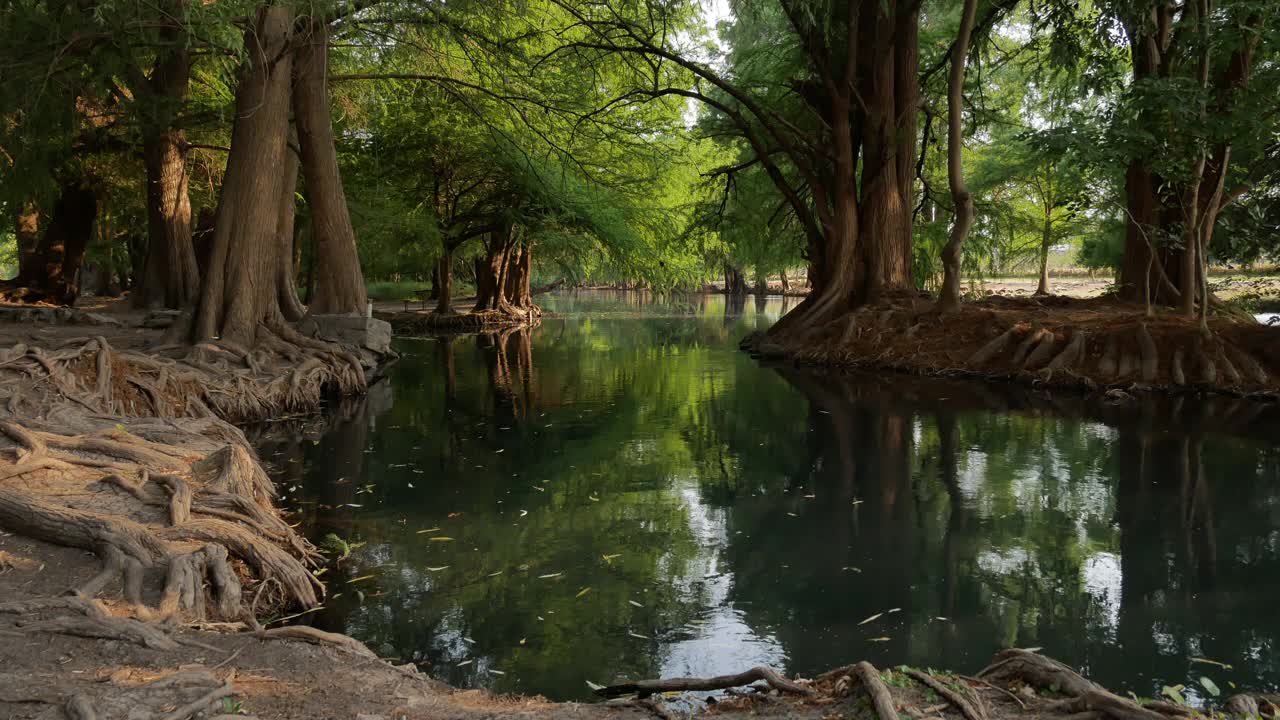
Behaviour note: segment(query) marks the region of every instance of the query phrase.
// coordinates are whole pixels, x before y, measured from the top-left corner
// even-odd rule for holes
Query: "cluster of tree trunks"
[[[505,222],[499,229],[489,234],[484,246],[484,255],[475,259],[475,271],[477,294],[474,311],[500,311],[516,316],[524,317],[527,313],[538,311],[532,300],[530,281],[531,257],[532,245],[521,239],[518,226]]]
[[[3,296],[7,299],[26,302],[47,302],[69,305],[74,303],[80,293],[80,276],[84,258],[99,210],[99,201],[93,190],[76,181],[67,181],[62,185],[51,216],[43,232],[38,234],[39,213],[33,208],[27,208],[16,218],[19,250],[19,275],[3,285]]]
[[[158,53],[150,74],[131,67],[128,81],[138,97],[147,183],[148,236],[133,300],[140,307],[193,308],[191,340],[219,338],[252,346],[260,326],[274,327],[301,319],[307,311],[322,314],[364,314],[368,302],[338,167],[327,88],[328,23],[323,18],[297,18],[286,5],[260,7],[245,34],[247,57],[236,92],[234,125],[217,211],[201,221],[201,232],[193,233],[186,159],[189,144],[175,121],[188,92],[192,62],[179,26],[165,30],[174,42]],[[79,293],[79,277],[98,211],[98,201],[85,178],[67,178],[42,234],[38,234],[40,214],[36,206],[25,208],[14,218],[20,251],[20,273],[3,288],[6,298],[72,304]],[[311,217],[314,256],[309,273],[309,309],[298,300],[296,289],[295,198],[300,174]],[[202,239],[198,253],[193,235]]]
[[[1179,306],[1189,315],[1209,297],[1205,275],[1216,221],[1220,211],[1246,188],[1227,190],[1225,182],[1232,151],[1230,141],[1223,139],[1200,151],[1190,177],[1173,182],[1161,176],[1154,166],[1156,158],[1139,156],[1131,158],[1125,176],[1127,222],[1124,254],[1120,275],[1120,296],[1126,300]],[[1241,40],[1231,43],[1225,62],[1211,58],[1208,49],[1186,42],[1174,28],[1180,21],[1188,32],[1203,32],[1208,38],[1209,10],[1206,0],[1192,0],[1178,5],[1170,0],[1154,0],[1136,5],[1137,13],[1126,26],[1131,50],[1134,82],[1190,75],[1209,99],[1201,111],[1201,120],[1230,112],[1236,91],[1246,86],[1252,73],[1259,36],[1255,31],[1262,18],[1257,12],[1233,20],[1246,31]]]
[[[743,272],[738,268],[726,262],[724,265],[724,277],[725,279],[724,292],[729,295],[738,296],[747,294],[747,285]]]

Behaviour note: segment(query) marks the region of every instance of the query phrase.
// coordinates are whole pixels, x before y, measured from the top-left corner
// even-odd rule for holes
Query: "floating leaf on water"
[[[442,536],[438,536],[429,538],[430,541],[435,542],[450,542],[454,540],[452,537]]]
[[[518,512],[520,512],[520,517],[524,517],[528,515],[528,511],[523,509],[522,509]]]
[[[896,613],[901,611],[901,608],[893,608],[886,611],[886,614]]]
[[[1164,686],[1162,689],[1162,695],[1169,698],[1180,705],[1186,705],[1186,701],[1182,692],[1185,688],[1185,686],[1180,684],[1175,686]]]
[[[1232,681],[1228,681],[1228,685],[1233,689],[1237,689],[1237,685]]]
[[[454,518],[459,517],[463,514],[460,512],[452,512],[447,515],[448,518]]]
[[[648,636],[642,635],[628,630],[628,635],[635,638],[648,640],[650,639]]]
[[[450,567],[451,566],[443,566],[433,567],[429,566],[425,568],[429,571],[434,572],[441,571]]]
[[[600,498],[593,496],[589,496],[589,499],[594,502],[600,502]]]
[[[944,616],[936,616],[935,619],[941,621],[948,621],[948,618]]]
[[[424,529],[416,531],[416,534],[425,534],[439,531],[441,529],[438,527],[431,527],[433,528]]]
[[[1225,669],[1233,669],[1232,665],[1209,659],[1200,657],[1189,657],[1188,659],[1192,662],[1213,665],[1221,667]]]
[[[585,680],[587,686],[594,691],[598,691],[599,690],[604,689],[605,686],[593,682],[589,680]]]
[[[407,483],[407,487],[411,489],[413,489],[415,486],[411,483]]]
[[[555,578],[561,576],[564,572],[558,572],[556,573],[546,574],[538,576],[539,579],[550,579]]]
[[[786,514],[791,517],[797,517],[797,514],[792,512],[787,512]]]
[[[351,584],[362,581],[370,579],[377,576],[373,574],[370,574],[347,580],[347,584]]]
[[[592,587],[585,587],[575,595],[575,599],[580,598],[586,595],[591,592]]]
[[[816,494],[810,494],[808,495],[804,495],[803,497],[807,499],[814,499],[816,498]]]
[[[877,613],[860,622],[859,625],[864,625],[873,621],[881,617],[884,613]]]
[[[860,568],[853,566],[843,566],[842,570],[855,572],[860,573],[862,572]]]
[[[545,488],[538,486],[534,485],[536,486],[532,486],[534,489],[539,491],[540,492],[545,492]]]
[[[602,555],[602,559],[604,559],[607,563],[611,564],[614,559],[620,557],[621,553],[617,553],[613,554],[606,554]]]
[[[488,574],[488,577],[494,577],[502,574],[504,570],[501,570]]]
[[[878,637],[869,639],[870,642],[885,642],[890,641],[891,638],[887,636],[882,636]]]
[[[463,667],[469,665],[474,661],[470,659],[469,659],[458,663],[457,663],[455,667]]]
[[[360,508],[364,506],[361,504],[351,503],[347,503],[346,506],[349,507],[356,508]]]
[[[462,637],[461,639],[466,643],[470,645],[474,645],[475,641],[472,639],[468,637]]]
[[[491,669],[487,670],[490,674],[499,675],[505,675],[506,673],[502,671]]]
[[[526,644],[527,638],[521,638],[518,644],[522,646]]]
[[[1215,697],[1219,696],[1221,692],[1219,688],[1210,678],[1201,676],[1200,683],[1211,695]]]
[[[537,615],[536,618],[540,621],[546,621],[544,620],[546,619],[539,615]]]
[[[863,500],[854,500],[853,502],[852,500],[852,505],[856,505],[860,504],[864,502]]]

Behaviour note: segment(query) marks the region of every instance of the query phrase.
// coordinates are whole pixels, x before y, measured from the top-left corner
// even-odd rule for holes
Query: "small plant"
[[[224,697],[222,700],[223,714],[236,715],[243,714],[243,705],[241,701],[232,697]]]

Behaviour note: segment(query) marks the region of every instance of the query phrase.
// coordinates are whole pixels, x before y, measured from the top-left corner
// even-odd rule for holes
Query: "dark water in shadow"
[[[762,367],[736,350],[737,339],[781,313],[781,300],[726,307],[723,297],[652,301],[630,293],[554,296],[547,304],[566,313],[533,330],[492,337],[399,341],[405,358],[369,397],[316,422],[278,425],[260,436],[259,447],[317,542],[330,532],[356,545],[347,560],[324,574],[332,596],[314,622],[346,632],[447,682],[568,699],[589,697],[588,680],[725,673],[764,663],[807,674],[863,658],[883,667],[904,663],[976,672],[1001,646],[1040,647],[1118,691],[1157,696],[1162,685],[1213,679],[1223,688],[1280,686],[1280,618],[1273,608],[1280,581],[1280,424],[1274,407],[1234,402],[1161,401],[1123,407],[1002,387],[882,376],[836,376]],[[1191,658],[1228,662],[1230,670]]]

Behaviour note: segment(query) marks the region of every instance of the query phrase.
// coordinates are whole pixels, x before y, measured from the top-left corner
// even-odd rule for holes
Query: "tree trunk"
[[[281,184],[284,180],[280,170],[286,163],[292,55],[286,49],[293,16],[285,6],[262,7],[244,36],[249,59],[237,90],[232,138],[209,255],[209,269],[203,281],[191,337],[197,341],[218,338],[248,346],[255,344],[258,324],[276,325],[282,322],[278,291],[281,242],[278,238]]]
[[[74,304],[80,292],[79,281],[85,253],[92,236],[94,223],[99,209],[96,196],[92,191],[77,182],[63,185],[49,222],[28,259],[25,271],[4,285],[3,296],[7,300],[23,302],[48,302],[69,306]]]
[[[299,155],[290,149],[286,153],[281,173],[282,179],[280,186],[276,238],[279,245],[277,286],[278,300],[282,315],[286,321],[297,322],[306,315],[307,309],[298,298],[294,265],[295,226],[296,216],[296,190],[300,167]]]
[[[190,58],[187,50],[180,46],[160,53],[151,76],[142,89],[149,107],[144,114],[143,142],[147,184],[148,246],[139,287],[134,291],[133,302],[139,307],[183,308],[194,302],[199,292],[199,271],[192,241],[192,214],[188,189],[184,132],[171,126],[173,117],[187,96],[190,72]]]
[[[956,213],[950,236],[942,251],[944,278],[938,305],[942,311],[958,310],[960,303],[960,277],[963,246],[973,222],[974,213],[973,202],[965,182],[963,167],[963,92],[968,48],[976,11],[976,0],[965,0],[958,35],[952,51],[948,90],[948,179]]]
[[[433,300],[439,299],[440,294],[440,274],[439,265],[437,261],[432,268],[429,289],[429,293],[426,299]]]
[[[327,80],[328,27],[325,23],[312,21],[310,25],[307,40],[296,50],[293,102],[301,151],[304,184],[316,249],[316,295],[311,301],[310,311],[319,314],[365,314],[367,299],[357,248],[338,167],[330,113]]]
[[[785,268],[780,271],[780,280],[784,296],[790,289],[788,279]]]
[[[1049,284],[1048,257],[1049,251],[1053,238],[1051,217],[1046,215],[1042,231],[1042,238],[1038,254],[1039,266],[1039,280],[1035,296],[1046,296],[1050,294]]]
[[[40,213],[34,203],[25,203],[15,216],[14,223],[15,236],[18,254],[18,277],[30,275],[34,266],[39,238],[39,225]]]
[[[446,246],[444,252],[439,260],[437,272],[439,279],[439,295],[435,311],[439,315],[453,312],[451,303],[453,286],[452,263],[453,248]]]
[[[498,230],[490,233],[485,243],[485,256],[477,259],[475,265],[477,296],[474,311],[501,310],[506,303],[506,275],[508,260],[514,241],[515,227],[507,222]]]
[[[531,283],[531,261],[532,245],[525,244],[517,250],[515,258],[509,262],[509,275],[506,294],[508,301],[513,307],[525,312],[530,311],[541,313],[532,300]]]

